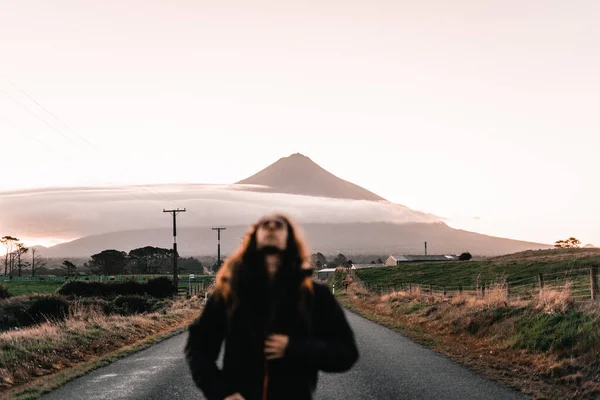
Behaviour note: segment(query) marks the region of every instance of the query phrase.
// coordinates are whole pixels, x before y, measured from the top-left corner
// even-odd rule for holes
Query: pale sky
[[[0,72],[68,126],[64,126],[0,76],[0,191],[57,186],[119,186],[145,184],[160,192],[159,183],[233,183],[254,173],[280,158],[300,151],[332,173],[406,207],[441,216],[450,226],[497,236],[548,243],[574,235],[586,243],[600,244],[600,195],[598,154],[600,147],[600,1],[348,1],[280,2],[132,1],[0,0]],[[0,196],[0,235],[9,227]]]

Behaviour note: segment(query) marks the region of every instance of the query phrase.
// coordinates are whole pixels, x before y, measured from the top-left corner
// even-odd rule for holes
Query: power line
[[[0,116],[0,120],[4,122],[7,125],[11,127],[32,138],[39,143],[50,150],[50,151],[56,153],[55,149],[46,143],[41,141],[34,135],[19,127],[11,123]],[[106,180],[103,182],[118,188],[142,201],[149,201],[142,198],[122,187],[116,184]],[[73,159],[67,155],[70,161],[74,163]]]
[[[106,155],[83,136],[78,133],[72,128],[28,94],[0,72],[0,76],[40,108],[87,144],[90,148],[94,150],[107,160],[111,162],[110,166],[115,172],[116,170],[112,164],[117,162]],[[0,90],[3,94],[26,110],[29,113],[65,138],[74,145],[79,147],[72,139],[61,130],[52,125],[32,111],[26,106],[5,91],[1,89]],[[178,206],[178,204],[173,200],[167,197],[162,193],[156,190],[148,184],[142,184],[151,190],[155,193],[163,197],[165,200]],[[152,193],[147,191],[146,192],[159,200],[162,200]],[[87,152],[95,157],[98,155],[90,153],[90,151],[86,149]]]

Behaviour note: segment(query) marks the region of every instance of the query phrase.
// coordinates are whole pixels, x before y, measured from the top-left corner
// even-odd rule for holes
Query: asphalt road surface
[[[404,336],[351,313],[346,313],[355,332],[360,352],[360,360],[351,371],[343,374],[321,374],[315,398],[319,400],[334,399],[449,399],[461,400],[472,399],[526,399],[524,395],[485,379],[439,354],[412,342]],[[204,399],[193,382],[182,354],[187,333],[172,338],[140,352],[92,372],[43,397],[44,400],[78,400],[82,399],[105,400],[125,400]]]

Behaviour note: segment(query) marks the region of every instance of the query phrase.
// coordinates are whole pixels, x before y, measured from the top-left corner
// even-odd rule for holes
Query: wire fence
[[[600,299],[600,294],[598,288],[598,282],[600,278],[598,265],[590,268],[571,270],[522,278],[515,280],[502,280],[491,283],[475,283],[471,285],[448,286],[419,283],[404,282],[393,284],[369,284],[362,281],[357,275],[353,274],[354,278],[370,291],[381,295],[396,292],[419,293],[423,295],[438,295],[446,297],[453,297],[461,295],[483,298],[492,291],[496,293],[500,290],[504,290],[507,298],[530,299],[542,290],[568,291],[571,298],[575,301],[594,301]]]
[[[29,276],[0,276],[0,282],[6,282],[10,281],[17,282],[39,282],[43,281],[52,282],[83,281],[101,282],[108,281],[146,281],[154,278],[165,277],[172,279],[172,274],[132,274],[130,275],[97,275],[75,276],[52,276],[44,275],[31,277]],[[215,277],[211,275],[197,275],[193,278],[191,278],[187,275],[180,275],[178,279],[180,283],[182,282],[206,280],[211,280]]]

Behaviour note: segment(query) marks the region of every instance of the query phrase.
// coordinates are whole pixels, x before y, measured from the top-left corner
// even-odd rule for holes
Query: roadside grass
[[[107,315],[98,308],[97,304],[81,302],[71,307],[67,318],[62,321],[49,321],[35,326],[0,333],[0,393],[28,384],[38,377],[55,374],[91,360],[95,360],[117,350],[137,343],[141,340],[170,332],[175,329],[187,326],[198,315],[203,300],[196,298],[187,300],[183,299],[167,300],[164,304],[164,308],[156,312],[128,316],[116,315]],[[33,396],[36,392],[37,384],[21,389],[26,391],[22,396]]]
[[[6,393],[9,399],[20,400],[33,400],[56,389],[77,378],[85,375],[92,371],[125,357],[150,347],[155,344],[174,336],[184,331],[188,326],[183,326],[164,333],[154,335],[142,340],[131,346],[123,348],[107,354],[97,359],[81,363],[71,368],[64,369],[57,373],[41,377],[18,388]]]
[[[416,288],[411,293],[400,291],[379,295],[368,290],[358,281],[350,285],[348,293],[339,293],[337,297],[343,306],[367,318],[401,332],[418,342],[439,351],[489,377],[540,399],[557,399],[568,398],[579,399],[600,398],[600,308],[597,303],[575,303],[572,299],[569,282],[563,288],[546,288],[535,293],[531,299],[508,298],[502,282],[496,283],[483,297],[466,294],[450,298],[437,294],[424,293]]]
[[[565,313],[527,315],[517,321],[514,335],[507,340],[515,348],[538,352],[552,351],[567,357],[578,357],[586,354],[591,351],[597,351],[600,347],[600,317],[598,313],[590,314],[572,310]]]

